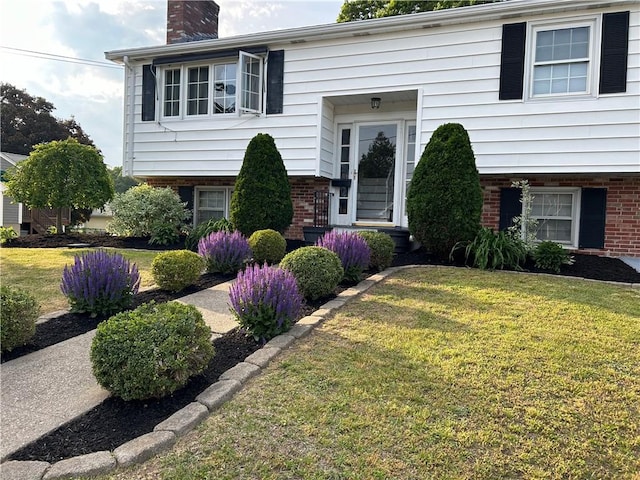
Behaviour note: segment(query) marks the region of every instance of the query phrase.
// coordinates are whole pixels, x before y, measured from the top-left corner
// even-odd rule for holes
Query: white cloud
[[[0,46],[104,62],[104,51],[163,44],[166,33],[166,0],[0,0]],[[0,81],[10,83],[25,89],[31,95],[44,97],[56,107],[54,114],[60,118],[74,117],[101,150],[110,166],[122,163],[123,85],[123,72],[117,69],[83,65],[30,56],[22,52],[0,49]],[[343,0],[325,0],[315,1],[217,0],[220,7],[219,26],[220,37],[225,37],[302,26],[334,22]]]

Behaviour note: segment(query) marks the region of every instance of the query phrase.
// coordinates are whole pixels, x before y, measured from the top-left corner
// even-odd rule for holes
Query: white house
[[[12,199],[5,195],[5,173],[10,169],[16,166],[17,163],[27,158],[28,156],[4,152],[0,152],[0,198],[2,201],[2,209],[0,212],[0,226],[8,228],[13,228],[18,235],[21,229],[21,225],[23,221],[23,207],[22,203],[14,203]]]
[[[230,194],[248,142],[257,133],[268,133],[274,138],[290,177],[295,207],[294,223],[287,232],[288,238],[302,238],[303,227],[319,223],[345,227],[407,228],[405,194],[415,165],[435,129],[443,123],[460,122],[469,132],[484,190],[483,222],[486,226],[505,228],[520,211],[518,192],[510,187],[513,180],[528,179],[535,195],[533,214],[540,222],[539,238],[558,241],[570,248],[601,254],[640,256],[640,3],[636,0],[520,0],[363,21],[306,27],[217,39],[217,4],[168,0],[168,45],[106,52],[106,58],[125,65],[124,174],[144,178],[153,185],[174,187],[194,208],[195,222],[228,215]],[[381,143],[392,147],[384,162],[363,163]],[[330,202],[326,220],[319,208],[328,195]]]

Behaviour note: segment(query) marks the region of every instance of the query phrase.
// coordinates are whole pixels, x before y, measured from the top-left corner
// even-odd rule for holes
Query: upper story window
[[[586,93],[589,62],[589,27],[580,27],[555,30],[537,31],[536,40],[533,86],[533,95],[561,94],[570,93]]]
[[[208,113],[209,93],[209,66],[188,68],[187,93],[187,115],[205,115]]]
[[[240,112],[261,113],[263,109],[264,70],[262,57],[241,51],[237,62],[217,62],[206,65],[188,65],[165,67],[163,75],[159,76],[164,83],[162,88],[163,96],[161,100],[163,117],[189,117],[236,113]]]
[[[180,69],[169,69],[165,71],[164,86],[164,108],[163,113],[165,117],[172,117],[180,115],[180,76],[181,72]]]

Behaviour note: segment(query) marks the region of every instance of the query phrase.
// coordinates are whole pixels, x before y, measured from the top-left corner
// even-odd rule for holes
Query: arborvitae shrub
[[[213,233],[220,231],[233,231],[233,228],[230,222],[226,218],[222,218],[217,220],[211,219],[205,222],[199,224],[189,233],[185,239],[185,248],[192,251],[197,252],[199,240]]]
[[[208,273],[236,273],[243,267],[245,263],[251,256],[251,251],[247,239],[238,231],[231,232],[225,231],[221,231],[212,233],[206,237],[200,239],[198,246],[198,252],[204,259],[206,263],[206,268]]]
[[[257,230],[250,236],[248,240],[253,256],[254,262],[261,264],[265,263],[272,264],[276,264],[280,262],[286,253],[286,240],[280,233],[271,229]]]
[[[242,327],[252,334],[255,339],[265,342],[274,337],[289,330],[292,324],[300,314],[303,300],[299,293],[296,281],[292,273],[279,267],[261,266],[255,264],[239,272],[235,283],[230,288],[230,296],[231,310]]]
[[[340,259],[337,254],[325,248],[316,246],[307,246],[295,250],[287,254],[280,263],[280,267],[293,273],[298,285],[299,290],[306,299],[313,300],[331,294],[343,277],[344,271]]]
[[[364,239],[368,246],[371,254],[370,256],[369,267],[376,270],[381,271],[387,268],[392,264],[395,248],[395,244],[391,236],[383,232],[364,230],[357,233]]]
[[[92,343],[90,355],[94,374],[99,384],[115,395],[125,400],[161,398],[184,386],[191,377],[202,372],[215,354],[210,340],[211,332],[196,307],[175,302],[159,304],[151,303],[142,305],[133,311],[122,312],[99,324]]]
[[[483,198],[474,156],[468,134],[462,125],[453,123],[440,126],[433,134],[413,174],[407,197],[407,210],[410,230],[414,237],[429,250],[442,258],[446,257],[457,242],[473,240],[480,227]]]
[[[291,189],[283,161],[272,137],[267,134],[258,134],[250,142],[246,150],[242,166],[235,183],[230,205],[230,219],[235,228],[247,236],[258,230],[265,229],[272,229],[282,233],[291,224],[293,217],[293,206],[291,198]]]
[[[103,250],[99,250],[75,256],[73,265],[64,267],[61,285],[61,291],[67,297],[72,311],[91,314],[91,316],[112,314],[125,309],[130,306],[134,295],[138,292],[140,281],[139,273],[136,265],[131,263],[118,253],[109,253]]]
[[[154,257],[151,267],[152,275],[156,284],[162,289],[177,292],[195,283],[199,278],[204,268],[204,259],[194,252],[187,250],[175,250],[160,253]]]
[[[38,316],[40,309],[38,304],[33,295],[23,290],[16,288],[2,285],[0,288],[0,347],[2,352],[8,352],[17,347],[27,344],[35,333],[35,322]]]
[[[364,270],[368,268],[370,259],[370,250],[364,238],[354,232],[337,232],[333,230],[326,233],[317,240],[317,245],[328,249],[337,254],[341,261],[344,272],[343,280],[347,282],[356,282],[360,281]]]
[[[569,265],[573,264],[573,259],[569,252],[564,249],[562,245],[551,241],[542,241],[533,248],[532,256],[535,262],[535,266],[538,268],[551,271],[555,273],[560,273],[561,265]]]

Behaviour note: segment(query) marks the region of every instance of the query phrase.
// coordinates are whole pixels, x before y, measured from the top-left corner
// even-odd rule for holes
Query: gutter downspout
[[[134,70],[129,62],[129,58],[126,54],[122,59],[127,69],[125,81],[125,103],[128,107],[128,112],[125,116],[124,126],[127,130],[127,133],[124,137],[123,147],[124,155],[123,176],[133,176],[133,138],[134,134],[135,94],[135,75]],[[133,82],[129,82],[131,77],[133,78]]]

